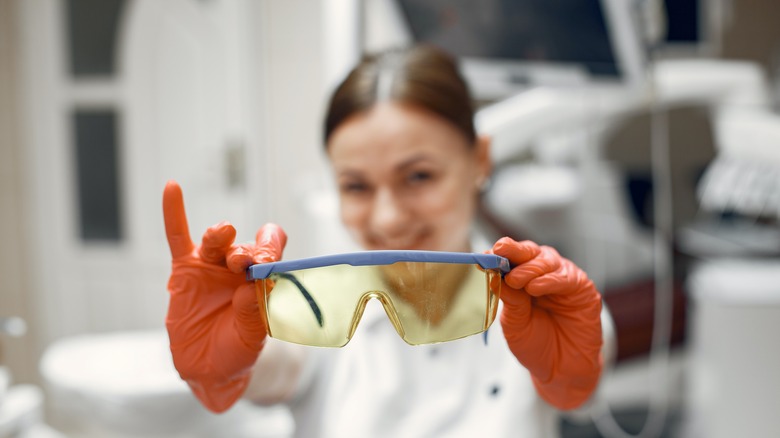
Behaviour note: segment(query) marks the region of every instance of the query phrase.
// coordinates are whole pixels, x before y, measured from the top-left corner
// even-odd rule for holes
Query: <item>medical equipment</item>
[[[780,220],[780,157],[780,116],[767,110],[765,106],[743,106],[741,107],[727,107],[717,113],[716,135],[718,150],[718,156],[706,170],[699,186],[699,197],[702,209],[711,212],[734,212],[750,217],[765,217],[774,220]]]
[[[780,350],[775,339],[780,330],[780,258],[767,258],[722,257],[703,260],[696,264],[688,280],[688,288],[695,303],[691,320],[691,349],[688,366],[688,390],[686,395],[688,424],[683,436],[717,438],[740,436],[761,437],[776,436],[778,427],[777,415],[780,404]]]
[[[417,2],[408,0],[395,0],[406,26],[407,39],[439,46],[460,58],[464,74],[469,82],[475,99],[488,100],[502,99],[534,86],[566,86],[594,82],[626,85],[643,83],[641,51],[635,49],[641,45],[641,36],[632,26],[637,20],[634,2],[622,0],[587,0],[553,3],[542,0],[484,1],[476,11],[470,1]]]
[[[622,254],[621,261],[638,261],[626,271],[630,273],[646,271],[656,277],[656,296],[653,350],[650,371],[657,381],[665,382],[668,329],[671,320],[671,289],[668,285],[672,255],[669,237],[677,232],[669,222],[672,214],[668,154],[666,109],[683,105],[704,105],[711,111],[718,157],[706,171],[698,188],[703,212],[736,211],[746,215],[761,212],[763,217],[777,217],[776,177],[778,158],[775,138],[780,138],[777,115],[769,113],[768,88],[760,67],[748,62],[711,59],[668,59],[653,62],[647,69],[647,85],[637,88],[605,87],[595,84],[578,87],[538,87],[481,108],[476,119],[478,132],[492,136],[496,178],[486,198],[488,208],[501,219],[524,220],[523,211],[542,210],[547,223],[556,220],[578,228],[575,237],[590,236],[584,251],[578,252],[578,246],[564,247],[575,253],[576,259],[601,286],[615,274],[604,267],[622,266],[605,257]],[[602,145],[612,130],[629,115],[650,111],[652,167],[655,199],[655,228],[650,240],[621,224],[622,210],[603,207],[611,192],[599,191],[597,201],[601,208],[594,212],[586,196],[595,186],[587,177],[610,178],[599,158]],[[663,430],[666,384],[653,386],[651,418],[639,436],[652,436]],[[540,184],[539,189],[555,188],[549,197],[537,191],[537,198],[545,197],[544,204],[528,205],[536,198],[522,197],[522,193],[534,190],[524,176],[532,173],[536,176],[544,172],[550,176],[569,175],[555,185]],[[751,250],[776,251],[778,239],[776,229],[752,234],[756,238]],[[597,417],[597,425],[605,436],[627,436],[606,412]],[[676,233],[677,243],[704,245],[701,228]],[[609,229],[609,241],[600,239],[605,228]],[[512,187],[520,180],[525,181],[522,191]],[[567,216],[577,215],[577,221],[564,222]]]
[[[495,255],[428,251],[368,251],[254,265],[248,269],[248,278],[256,281],[258,298],[269,336],[285,341],[318,347],[340,347],[346,345],[354,334],[368,299],[375,298],[380,301],[399,335],[409,344],[416,345],[449,341],[484,332],[495,319],[501,285],[500,274],[509,271],[509,260]]]
[[[688,377],[686,436],[706,437],[749,436],[771,436],[777,432],[776,414],[780,401],[780,382],[777,378],[780,356],[771,345],[772,334],[780,331],[780,225],[780,116],[771,110],[767,80],[759,75],[754,75],[752,99],[731,99],[720,102],[713,112],[716,156],[705,170],[697,188],[699,212],[695,221],[679,231],[677,236],[680,248],[695,259],[687,284],[694,305],[691,314],[691,346]]]

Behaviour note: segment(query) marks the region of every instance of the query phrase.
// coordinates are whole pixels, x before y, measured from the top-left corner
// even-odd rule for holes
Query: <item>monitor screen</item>
[[[604,14],[599,0],[482,0],[478,3],[473,0],[399,0],[413,37],[417,41],[433,43],[461,57],[565,63],[575,63],[583,65],[590,74],[616,76],[619,68],[612,48]]]
[[[413,41],[434,44],[465,60],[472,79],[478,81],[478,76],[496,78],[503,70],[507,81],[522,85],[544,84],[548,78],[561,79],[560,72],[567,71],[580,80],[596,81],[633,82],[640,68],[638,64],[640,48],[626,0],[395,0]]]

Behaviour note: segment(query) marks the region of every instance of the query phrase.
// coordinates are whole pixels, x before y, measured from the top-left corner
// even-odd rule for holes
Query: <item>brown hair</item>
[[[393,49],[377,54],[372,54],[365,56],[333,93],[328,108],[324,130],[324,143],[327,148],[329,138],[337,127],[353,114],[366,110],[384,98],[419,106],[440,116],[449,121],[467,137],[471,144],[476,140],[476,134],[473,122],[474,108],[467,84],[459,71],[456,60],[449,54],[431,46],[420,45],[401,49]],[[383,76],[392,78],[385,91],[379,88],[385,86],[380,83]],[[379,96],[386,92],[386,96]]]

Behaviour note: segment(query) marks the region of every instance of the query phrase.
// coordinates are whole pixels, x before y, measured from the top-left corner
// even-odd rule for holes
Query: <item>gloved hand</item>
[[[505,236],[495,243],[491,252],[509,259],[513,269],[504,276],[500,298],[504,304],[500,319],[509,348],[519,361],[530,371],[534,385],[542,398],[555,407],[564,410],[577,408],[585,402],[596,388],[602,368],[601,347],[603,343],[600,317],[601,307],[601,296],[585,273],[570,261],[560,256],[555,249],[528,241],[517,242]]]
[[[257,232],[255,245],[234,245],[236,230],[230,223],[223,222],[208,228],[203,236],[202,243],[196,247],[190,237],[181,189],[176,182],[170,181],[165,187],[163,205],[166,233],[172,256],[172,271],[168,284],[170,299],[166,323],[175,367],[201,402],[211,411],[222,412],[234,404],[244,392],[249,381],[251,369],[264,345],[267,333],[257,301],[254,284],[246,279],[245,269],[252,264],[280,260],[287,237],[280,227],[268,223]]]

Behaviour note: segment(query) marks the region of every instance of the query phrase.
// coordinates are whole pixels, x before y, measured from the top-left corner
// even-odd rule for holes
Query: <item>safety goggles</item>
[[[486,331],[495,319],[500,291],[502,273],[509,271],[509,260],[496,255],[429,251],[367,251],[253,265],[248,269],[248,278],[255,281],[259,304],[264,317],[269,336],[287,342],[320,347],[343,347],[352,338],[368,301],[373,298],[379,300],[393,325],[403,340],[412,345],[436,343],[454,340]]]

